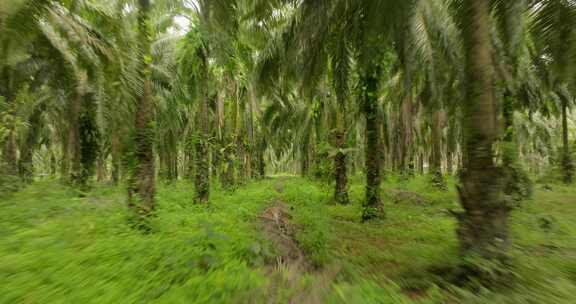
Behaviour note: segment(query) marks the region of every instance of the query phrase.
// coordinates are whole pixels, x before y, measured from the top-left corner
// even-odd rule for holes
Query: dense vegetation
[[[576,94],[576,2],[570,0],[6,0],[0,3],[0,204],[0,303],[94,302],[99,303],[287,303],[573,303],[576,299],[576,256],[572,148],[575,121],[570,113]]]

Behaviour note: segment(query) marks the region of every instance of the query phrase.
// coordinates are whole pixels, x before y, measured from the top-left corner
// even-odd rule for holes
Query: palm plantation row
[[[253,178],[262,178],[268,173],[298,173],[334,182],[334,202],[349,204],[347,177],[361,171],[366,176],[362,218],[366,221],[384,217],[380,183],[390,170],[409,178],[415,174],[429,173],[431,183],[440,189],[446,188],[445,175],[458,173],[461,211],[454,212],[460,224],[457,231],[463,254],[493,259],[504,258],[509,245],[507,227],[509,212],[532,192],[528,175],[542,175],[555,167],[564,183],[572,182],[569,110],[573,103],[576,81],[576,4],[569,0],[433,0],[291,1],[287,0],[91,1],[28,0],[0,6],[0,138],[2,145],[2,182],[9,187],[19,180],[29,184],[38,175],[58,176],[81,192],[89,191],[92,181],[127,182],[129,207],[137,218],[145,219],[154,214],[156,182],[189,178],[195,181],[193,201],[208,203],[212,182],[231,190]]]

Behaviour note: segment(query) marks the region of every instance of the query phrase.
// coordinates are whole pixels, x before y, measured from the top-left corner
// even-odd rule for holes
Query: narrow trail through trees
[[[273,245],[277,252],[276,260],[269,264],[267,271],[272,277],[272,282],[268,299],[268,303],[279,303],[283,300],[281,293],[287,291],[292,292],[288,296],[288,303],[323,303],[323,300],[330,290],[331,284],[339,272],[340,267],[332,267],[320,269],[316,269],[305,253],[300,247],[296,239],[296,235],[298,227],[292,221],[292,217],[288,211],[290,207],[280,199],[277,199],[273,205],[264,210],[260,217],[263,228],[263,232],[266,237]],[[306,275],[312,275],[318,279],[312,289],[307,286],[302,286],[302,278]],[[280,195],[284,188],[283,179],[279,179],[274,188]]]

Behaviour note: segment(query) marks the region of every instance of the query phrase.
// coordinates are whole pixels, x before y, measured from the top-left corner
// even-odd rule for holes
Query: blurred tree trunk
[[[2,152],[3,160],[4,164],[6,168],[5,174],[10,175],[17,176],[18,172],[17,159],[17,150],[16,139],[13,131],[9,131],[4,144]]]
[[[68,146],[69,142],[68,137],[69,132],[67,129],[65,133],[62,137],[61,147],[62,157],[60,161],[60,177],[64,182],[68,181],[69,176],[70,156],[70,149]]]
[[[55,178],[57,173],[57,161],[54,149],[56,148],[54,147],[48,147],[48,148],[50,155],[50,174],[51,178]]]
[[[498,129],[495,93],[495,75],[492,57],[492,48],[490,36],[491,22],[488,0],[466,0],[462,3],[465,14],[470,23],[464,25],[463,34],[465,43],[467,99],[463,123],[465,132],[465,150],[466,156],[459,190],[460,200],[464,211],[457,215],[459,225],[457,231],[463,255],[477,255],[489,259],[500,259],[505,256],[508,246],[508,224],[509,208],[502,199],[502,184],[499,171],[494,161],[494,145],[497,139]]]
[[[426,153],[425,149],[422,149],[418,154],[418,173],[420,174],[424,174],[425,172],[425,165]]]
[[[139,48],[140,52],[139,65],[139,69],[143,82],[142,94],[138,100],[135,118],[135,134],[134,141],[135,149],[134,158],[135,165],[132,169],[129,185],[129,195],[128,206],[135,211],[138,216],[144,218],[152,215],[155,208],[155,168],[154,145],[154,104],[151,79],[152,67],[152,55],[151,51],[152,37],[151,38],[150,0],[139,0],[138,23]]]
[[[448,122],[447,132],[446,145],[446,151],[447,165],[446,170],[449,175],[453,175],[455,170],[454,157],[458,158],[457,148],[457,144],[458,140],[456,130],[456,123],[455,119],[450,119]]]
[[[444,124],[444,114],[443,110],[439,109],[439,110],[434,111],[432,119],[432,133],[431,139],[432,143],[431,156],[430,171],[432,175],[432,182],[435,187],[442,190],[446,190],[447,185],[442,172],[442,139],[443,137],[442,132]]]
[[[27,132],[24,144],[20,152],[19,169],[22,180],[27,183],[31,183],[33,180],[34,171],[33,164],[33,152],[37,145],[40,131],[41,116],[45,108],[44,103],[40,103],[42,104],[37,105],[29,119],[29,128]]]
[[[2,174],[17,176],[18,174],[17,152],[17,148],[15,132],[12,127],[10,127],[3,146],[2,147],[2,156],[3,168],[0,168],[4,171]],[[5,103],[9,105],[13,100],[14,96],[11,87],[11,81],[10,72],[7,65],[6,68],[0,70],[1,74],[0,85],[1,94],[5,99]],[[15,114],[11,113],[13,115]]]
[[[339,93],[337,97],[336,122],[336,126],[334,134],[335,148],[338,150],[334,157],[335,190],[334,195],[335,201],[340,204],[349,204],[347,171],[345,150],[346,148],[346,122],[345,118],[346,110],[346,100]]]
[[[103,182],[106,180],[107,174],[106,161],[106,157],[103,155],[102,155],[98,157],[96,164],[96,177],[98,182]]]
[[[401,138],[399,140],[400,146],[399,160],[400,172],[406,176],[413,176],[414,162],[412,150],[413,148],[413,134],[412,130],[413,124],[413,107],[412,94],[408,93],[402,101],[401,108],[399,117],[400,121],[399,122]]]
[[[234,109],[233,114],[234,115],[235,129],[236,160],[237,166],[237,183],[241,185],[245,184],[246,180],[246,163],[245,161],[246,155],[244,135],[245,131],[244,124],[244,110],[243,101],[244,93],[245,89],[237,87]]]
[[[112,160],[111,179],[113,185],[117,185],[120,179],[121,163],[121,146],[119,137],[117,131],[113,130],[111,137],[111,156]]]
[[[377,116],[377,103],[379,74],[378,67],[370,67],[361,78],[361,83],[363,88],[362,99],[362,108],[366,121],[366,181],[366,197],[363,203],[363,212],[362,219],[365,221],[384,216],[383,212],[380,189],[381,179],[381,161],[380,154],[381,150],[380,137],[380,127],[378,124],[379,120]]]
[[[82,101],[84,97],[84,93],[77,91],[71,100],[69,108],[68,134],[67,138],[68,142],[67,146],[68,150],[69,168],[69,173],[68,181],[74,185],[79,185],[81,166],[80,134],[79,118],[82,105]]]
[[[563,182],[566,184],[571,184],[573,180],[573,176],[574,166],[572,162],[568,134],[568,120],[567,116],[568,104],[566,98],[562,98],[562,154],[561,158]]]
[[[256,97],[253,86],[248,86],[247,107],[246,112],[247,118],[247,122],[246,126],[247,130],[248,147],[247,152],[247,178],[255,178],[258,176],[257,167],[257,154],[256,147],[257,149],[256,140],[257,135],[256,133],[254,123],[254,113],[255,109]]]
[[[308,177],[310,173],[309,171],[310,167],[310,153],[308,148],[308,144],[304,144],[303,143],[300,149],[301,153],[300,161],[301,159],[300,166],[300,172],[302,177]]]
[[[261,137],[258,152],[258,172],[259,178],[263,179],[264,178],[266,177],[266,169],[265,156],[265,152],[267,147],[267,143],[265,139]]]
[[[235,177],[237,161],[238,160],[237,155],[238,149],[236,144],[237,124],[237,87],[231,75],[226,78],[227,90],[230,102],[229,106],[228,115],[230,118],[230,123],[227,124],[227,119],[222,120],[224,133],[223,135],[224,147],[223,146],[224,153],[224,162],[223,185],[225,189],[234,189],[236,182],[236,177]],[[225,107],[224,109],[224,117],[226,114]]]
[[[86,93],[84,95],[78,122],[79,126],[78,130],[79,134],[80,154],[80,169],[74,183],[79,186],[82,191],[86,191],[90,189],[90,185],[89,181],[95,172],[96,162],[99,157],[100,147],[99,148],[100,134],[96,121],[96,108],[95,97],[93,93]]]
[[[199,56],[201,57],[202,81],[203,82],[200,91],[196,120],[197,118],[196,125],[198,131],[198,135],[195,144],[195,196],[194,201],[197,203],[206,203],[209,201],[210,187],[210,160],[209,158],[210,152],[208,147],[209,143],[210,130],[209,125],[209,106],[208,77],[208,60],[206,50],[202,49],[199,52]]]

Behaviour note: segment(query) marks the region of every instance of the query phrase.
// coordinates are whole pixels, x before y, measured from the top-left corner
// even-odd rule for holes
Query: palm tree
[[[495,71],[492,56],[493,47],[490,37],[490,27],[491,21],[489,0],[463,0],[460,9],[461,16],[467,20],[463,25],[462,31],[464,46],[466,73],[466,103],[464,108],[465,156],[464,170],[461,176],[460,199],[464,211],[458,215],[459,224],[458,235],[462,250],[465,255],[474,254],[490,259],[499,259],[503,257],[509,244],[508,235],[508,218],[509,208],[502,200],[502,184],[500,174],[494,160],[494,145],[498,139],[497,106],[495,87]]]
[[[136,106],[134,138],[134,166],[128,189],[128,206],[135,211],[138,216],[145,217],[152,215],[155,208],[155,168],[154,145],[154,98],[152,90],[151,75],[152,72],[151,67],[152,59],[151,47],[152,41],[150,25],[151,26],[150,14],[151,6],[149,0],[139,0],[138,15],[139,59],[139,70],[142,88]]]
[[[574,166],[572,162],[569,144],[567,118],[568,110],[574,98],[574,72],[576,65],[576,59],[573,54],[576,50],[576,5],[570,0],[542,0],[533,2],[531,10],[533,21],[532,27],[534,34],[540,62],[548,62],[546,70],[549,75],[546,80],[548,88],[557,98],[559,105],[562,123],[562,146],[560,155],[563,181],[568,184],[572,182]]]
[[[57,1],[32,1],[4,19],[6,35],[4,46],[14,45],[18,47],[6,48],[3,53],[10,58],[9,50],[25,53],[32,52],[28,65],[42,67],[48,64],[59,64],[65,68],[57,71],[39,67],[32,75],[37,88],[44,84],[49,84],[53,87],[62,87],[63,83],[68,91],[73,91],[74,95],[70,100],[69,106],[70,110],[68,131],[69,135],[64,148],[72,161],[73,169],[70,180],[75,184],[84,188],[93,168],[98,132],[94,122],[93,94],[88,94],[90,87],[88,82],[93,76],[94,67],[99,65],[101,59],[106,58],[108,50],[106,43],[86,19],[82,18],[83,12],[89,5],[72,11],[71,7],[65,6]],[[21,173],[24,179],[28,179],[32,168],[31,159],[36,135],[29,132],[29,136],[21,145]],[[13,138],[8,138],[4,156],[13,158],[17,147],[13,143]],[[33,15],[23,24],[15,21],[23,12]],[[37,131],[40,112],[30,117],[30,122]],[[2,69],[7,77],[17,75],[9,71],[11,65],[3,65]],[[11,36],[27,37],[17,42],[10,39]],[[6,83],[17,84],[16,78]],[[29,45],[35,46],[29,50],[25,47]],[[11,96],[9,89],[5,94]],[[16,165],[16,159],[12,162]]]
[[[194,137],[195,167],[195,201],[202,203],[208,202],[210,189],[210,172],[209,151],[208,149],[210,133],[209,126],[209,97],[210,89],[209,85],[210,76],[208,52],[208,48],[202,32],[197,29],[192,29],[187,34],[180,47],[178,56],[179,76],[184,85],[187,95],[194,103],[196,111],[194,126],[196,130]]]

